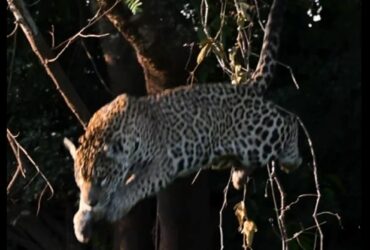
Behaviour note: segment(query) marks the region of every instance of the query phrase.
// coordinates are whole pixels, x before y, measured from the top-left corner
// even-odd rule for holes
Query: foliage
[[[142,1],[138,0],[123,0],[124,2],[130,10],[134,15],[139,13],[142,12],[141,5],[142,7]]]

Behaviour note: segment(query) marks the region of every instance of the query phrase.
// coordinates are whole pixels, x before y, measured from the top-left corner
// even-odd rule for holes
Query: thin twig
[[[276,60],[275,60],[277,64],[278,64],[288,69],[290,73],[292,80],[294,84],[297,89],[300,89],[299,85],[296,79],[292,68],[288,65],[280,61]],[[253,52],[251,52],[251,55],[255,57],[259,58],[259,55]]]
[[[270,188],[273,202],[274,206],[275,215],[276,217],[282,243],[282,250],[286,250],[286,242],[284,238],[284,228],[280,219],[279,209],[277,204],[277,200],[275,194],[274,184],[275,170],[274,166],[270,167],[272,168],[271,171],[269,166],[267,166],[267,169],[269,177]]]
[[[15,57],[17,45],[18,23],[17,21],[15,28],[9,37],[14,34],[13,43],[13,47],[12,54],[10,60],[9,71],[8,84],[7,89],[7,93],[9,93],[10,87],[12,82],[13,74],[14,71],[13,70],[15,61]]]
[[[42,191],[40,195],[39,194],[38,203],[36,215],[38,215],[41,208],[41,201],[44,194],[47,189],[48,185],[45,185],[45,186]]]
[[[155,227],[155,242],[154,244],[155,250],[159,250],[160,240],[160,228],[159,215],[157,212],[156,216]]]
[[[91,19],[88,19],[88,23],[82,28],[74,35],[59,44],[59,45],[55,47],[56,49],[62,46],[64,47],[60,50],[60,51],[55,57],[50,59],[46,59],[47,64],[48,63],[56,61],[71,44],[79,38],[82,37],[90,37],[90,35],[86,35],[82,33],[94,24],[113,9],[117,4],[121,2],[120,0],[117,0],[114,4],[100,15],[101,9],[100,7],[97,12],[95,14]],[[107,34],[97,35],[93,35],[92,33],[91,37],[99,37],[104,36]]]
[[[203,0],[201,1],[200,10],[200,15],[201,23],[203,30],[203,31],[206,36],[208,41],[212,41],[212,49],[216,58],[216,59],[223,70],[226,73],[230,76],[232,75],[232,72],[228,66],[227,59],[224,55],[224,51],[222,45],[222,40],[220,39],[217,43],[217,39],[221,36],[222,32],[222,28],[224,24],[224,20],[226,8],[226,4],[221,3],[221,9],[220,14],[221,20],[220,27],[215,37],[212,37],[209,32],[208,27],[208,21],[209,7],[208,2],[207,0]],[[190,76],[191,83],[194,79],[194,74],[199,65],[197,63],[194,70],[190,73],[191,77]],[[221,57],[218,55],[222,55]]]
[[[297,244],[303,249],[301,250],[306,250],[306,249],[302,244],[299,239],[299,237],[296,238]]]
[[[23,186],[23,189],[26,190],[32,183],[36,178],[38,176],[38,172],[36,170],[36,173],[32,176],[33,177],[29,179],[27,183]]]
[[[250,179],[248,178],[250,177],[247,177],[247,181],[245,185],[244,183],[243,192],[243,198],[242,203],[243,201],[243,207],[245,207],[245,203],[247,191],[247,185]],[[243,242],[242,246],[244,250],[248,250],[248,246],[247,242],[245,238],[246,236],[244,232],[243,237]],[[244,216],[245,216],[245,220],[247,221],[249,220],[248,217],[247,213],[245,213]]]
[[[54,48],[55,46],[55,37],[54,32],[55,34],[54,25],[52,25],[51,28],[53,30],[49,31],[49,33],[51,36],[51,48]]]
[[[190,43],[187,43],[182,46],[185,47],[189,47],[189,54],[184,68],[185,70],[189,68],[188,67],[192,58],[194,46],[194,42]]]
[[[326,214],[331,215],[337,218],[339,224],[342,230],[344,228],[342,224],[341,218],[339,214],[338,213],[334,213],[329,211],[324,211],[316,214],[318,215],[316,216],[324,215]]]
[[[39,3],[41,0],[36,0],[35,2],[28,4],[28,7],[31,7]]]
[[[250,178],[248,177],[247,176],[247,181],[243,186],[243,204],[245,204],[247,192],[247,186],[249,182]]]
[[[224,196],[224,200],[223,201],[222,206],[219,212],[219,223],[220,241],[220,250],[222,250],[224,249],[223,232],[222,224],[223,222],[222,217],[223,211],[227,204],[227,195],[230,184],[232,177],[232,169],[230,172],[230,175],[227,183],[223,191]]]
[[[214,40],[218,40],[217,39],[221,42],[222,42],[222,31],[225,23],[226,3],[225,4],[223,0],[220,0],[221,5],[220,10],[220,16],[219,14],[220,20],[220,25],[218,30],[214,38]]]
[[[316,236],[314,238],[314,242],[313,249],[315,250],[316,249],[317,241],[317,232],[313,235]]]
[[[202,168],[198,170],[191,183],[191,185],[193,185],[198,177],[199,177],[199,175],[202,170]]]
[[[260,13],[258,4],[257,0],[254,0],[255,6],[256,6],[256,10],[258,22],[260,26],[260,27],[262,30],[264,34],[265,30],[265,29],[260,17]]]
[[[314,179],[315,183],[316,191],[317,196],[314,211],[312,215],[312,216],[316,224],[320,239],[320,250],[323,250],[323,240],[324,236],[317,217],[318,209],[321,196],[320,188],[318,178],[317,168],[315,152],[314,151],[312,142],[309,134],[304,124],[298,116],[296,116],[297,119],[305,134],[306,135],[310,150],[312,158],[313,170]]]
[[[17,170],[19,170],[23,177],[24,178],[26,177],[25,172],[26,174],[26,169],[24,168],[22,160],[20,156],[20,152],[19,149],[14,142],[10,136],[10,135],[7,134],[7,138],[12,150],[17,162]],[[11,187],[10,185],[9,190]]]
[[[207,37],[211,37],[208,30],[208,24],[207,26],[208,21],[208,17],[209,9],[207,0],[202,0],[200,6],[200,15],[201,23],[203,30]]]
[[[13,29],[7,36],[7,38],[9,38],[15,34],[18,29],[19,25],[20,24],[16,21],[13,23],[15,23],[15,27]]]
[[[85,52],[88,58],[92,65],[96,75],[104,88],[111,96],[114,96],[114,94],[110,89],[106,83],[104,79],[100,73],[97,66],[96,65],[94,61],[93,57],[88,50],[83,40],[81,40],[81,45]]]
[[[296,200],[292,202],[286,206],[286,210],[289,210],[291,207],[299,202],[301,198],[310,197],[315,197],[318,195],[314,194],[301,194],[303,195],[299,195]]]
[[[294,74],[292,69],[291,66],[288,65],[278,61],[277,62],[276,60],[277,64],[279,64],[284,67],[288,69],[289,71],[294,84],[297,90],[301,89],[300,88]]]
[[[97,38],[106,37],[110,35],[110,33],[105,33],[101,34],[80,34],[79,36],[83,38]]]
[[[304,228],[300,231],[293,234],[293,236],[287,239],[287,242],[291,241],[297,238],[302,234],[309,230],[317,228],[317,225],[314,225],[306,228]],[[323,225],[327,223],[328,222],[324,221],[319,224],[322,225]],[[315,249],[314,247],[313,249]]]
[[[23,0],[7,0],[10,10],[19,24],[33,51],[48,74],[68,106],[84,128],[85,128],[90,116],[89,112],[85,105],[80,98],[74,89],[67,76],[66,76],[58,63],[48,65],[46,58],[52,54],[49,47],[46,44],[35,23],[26,7]]]
[[[282,240],[283,250],[288,250],[287,237],[287,230],[285,224],[285,214],[286,210],[285,203],[285,193],[279,180],[276,176],[275,173],[273,177],[279,192],[280,196],[280,209],[279,218],[282,228]],[[274,169],[274,162],[272,162],[272,165]]]
[[[49,188],[51,193],[50,197],[47,199],[49,199],[53,196],[54,192],[54,190],[52,186],[46,177],[35,162],[30,156],[27,152],[19,143],[9,129],[7,127],[7,132],[8,140],[10,140],[16,145],[18,149],[22,151],[22,152],[32,164],[40,175],[44,180]]]
[[[18,166],[20,165],[18,165],[16,170],[12,177],[7,186],[7,194],[9,194],[11,189],[15,182],[15,181],[21,172],[21,168]]]

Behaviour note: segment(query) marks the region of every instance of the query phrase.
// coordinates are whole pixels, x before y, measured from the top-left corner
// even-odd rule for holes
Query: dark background
[[[320,1],[323,8],[320,22],[314,22],[306,15],[310,1],[290,1],[286,15],[279,59],[293,68],[300,90],[295,90],[288,71],[278,66],[276,78],[267,96],[301,117],[309,131],[317,157],[322,197],[320,209],[341,215],[343,230],[334,216],[322,216],[321,220],[327,222],[323,227],[325,235],[325,249],[360,249],[361,215],[361,76],[361,1],[351,0],[334,1],[326,0]],[[72,217],[77,208],[77,189],[73,177],[73,163],[62,144],[63,136],[76,140],[83,130],[67,107],[32,51],[22,32],[18,30],[17,34],[7,39],[7,126],[36,161],[55,189],[54,197],[47,201],[48,191],[42,200],[40,214],[36,216],[39,198],[45,184],[39,176],[32,178],[36,173],[32,166],[27,166],[26,178],[20,178],[9,194],[7,200],[7,249],[46,249],[51,246],[67,249],[81,249],[80,245],[75,242],[72,227]],[[56,41],[61,42],[76,32],[91,14],[87,4],[76,1],[40,1],[34,5],[28,0],[31,14],[49,44],[51,40],[48,32],[54,24]],[[58,60],[82,99],[91,110],[96,110],[111,99],[111,95],[105,91],[82,47],[78,40]],[[279,249],[279,243],[268,220],[274,217],[272,201],[263,197],[267,173],[263,169],[256,173],[247,201],[248,214],[257,223],[258,231],[255,236],[254,249]],[[311,158],[305,137],[301,136],[300,141],[304,162],[300,169],[288,175],[278,172],[286,191],[288,200],[293,201],[297,195],[314,191],[314,187],[311,169]],[[241,249],[241,237],[237,230],[237,223],[232,210],[233,205],[241,199],[242,193],[230,189],[229,204],[224,213],[225,249]],[[211,190],[210,200],[213,234],[218,235],[218,214],[222,201],[222,190],[227,181],[228,175],[228,171],[208,173]],[[300,222],[307,227],[313,225],[311,217],[314,201],[309,199],[303,201],[288,214],[288,228],[298,230]],[[198,73],[198,81],[213,81],[226,80],[225,75],[217,68],[215,58],[208,58]],[[84,41],[103,77],[109,82],[98,39],[91,38]],[[7,179],[9,182],[17,166],[11,150],[7,145]],[[109,235],[104,231],[94,245],[85,248],[109,249]],[[301,244],[311,250],[314,237],[309,233],[301,237]],[[13,16],[7,11],[7,35],[13,28]],[[135,95],[142,95],[145,91],[144,86],[138,83]],[[302,249],[295,243],[290,249]],[[192,5],[197,10],[197,2],[193,0]],[[214,240],[218,246],[217,235]]]

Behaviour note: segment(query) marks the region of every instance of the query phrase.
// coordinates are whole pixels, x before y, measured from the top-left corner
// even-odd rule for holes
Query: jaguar
[[[264,166],[273,160],[288,168],[297,168],[302,162],[298,147],[298,124],[297,117],[265,98],[264,93],[272,79],[279,45],[279,37],[285,4],[285,0],[274,0],[267,21],[260,57],[255,71],[244,84],[229,84],[221,83],[189,85],[165,91],[161,93],[144,97],[135,97],[123,94],[101,108],[91,117],[84,135],[80,137],[78,149],[69,141],[65,139],[65,144],[69,149],[74,159],[74,173],[76,182],[80,190],[80,198],[79,209],[74,217],[74,228],[77,239],[81,242],[87,242],[91,238],[93,221],[103,219],[114,222],[126,215],[139,201],[154,195],[169,185],[177,178],[187,176],[200,170],[223,164],[218,163],[225,161],[234,162],[233,183],[236,188],[240,188],[242,180],[256,168]]]

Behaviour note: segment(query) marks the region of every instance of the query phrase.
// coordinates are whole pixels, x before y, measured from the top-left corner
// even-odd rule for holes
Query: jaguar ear
[[[64,145],[68,150],[71,155],[74,161],[76,158],[76,148],[72,141],[65,137],[63,140],[63,143]]]

